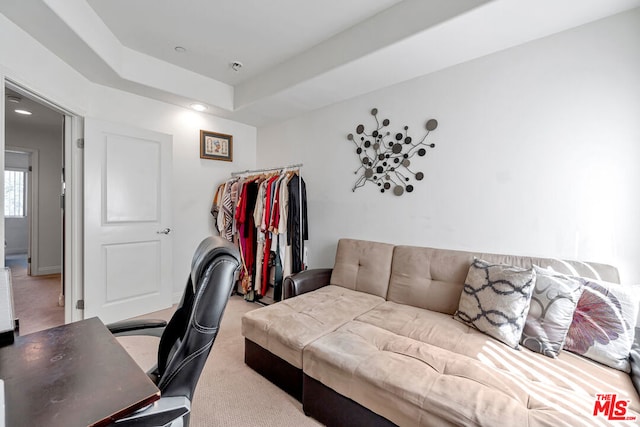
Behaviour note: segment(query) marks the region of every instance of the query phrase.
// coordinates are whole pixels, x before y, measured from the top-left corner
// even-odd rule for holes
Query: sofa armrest
[[[640,396],[640,328],[636,326],[635,331],[635,340],[632,346],[630,357],[631,372],[630,375],[634,386],[639,396]]]
[[[323,269],[315,269],[305,270],[287,277],[283,283],[283,299],[289,298],[318,289],[329,284],[333,268],[325,268]]]

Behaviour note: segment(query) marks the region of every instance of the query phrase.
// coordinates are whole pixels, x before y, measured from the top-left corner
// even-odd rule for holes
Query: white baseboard
[[[38,276],[40,275],[44,275],[57,274],[61,273],[61,266],[49,266],[47,267],[40,267],[36,272],[32,271],[32,275]]]
[[[26,257],[27,252],[27,248],[11,248],[7,247],[6,249],[5,247],[5,255],[25,255]]]

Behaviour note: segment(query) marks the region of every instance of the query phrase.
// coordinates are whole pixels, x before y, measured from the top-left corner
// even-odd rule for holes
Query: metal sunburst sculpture
[[[384,119],[381,124],[377,116],[377,108],[370,110],[376,121],[377,127],[368,135],[363,124],[359,124],[356,129],[356,134],[361,136],[358,142],[353,134],[348,134],[347,139],[353,142],[356,146],[356,152],[360,161],[360,166],[353,174],[362,174],[353,186],[352,191],[363,186],[370,181],[380,187],[380,192],[392,191],[394,195],[400,196],[407,192],[412,192],[414,187],[410,182],[410,174],[417,181],[421,181],[424,177],[424,172],[413,172],[410,168],[414,156],[425,156],[428,148],[435,148],[435,143],[426,144],[425,140],[431,131],[437,129],[438,123],[435,119],[427,120],[425,127],[427,131],[420,141],[414,143],[412,137],[408,136],[408,126],[404,126],[404,132],[399,132],[393,135],[384,129],[390,125],[390,120]]]

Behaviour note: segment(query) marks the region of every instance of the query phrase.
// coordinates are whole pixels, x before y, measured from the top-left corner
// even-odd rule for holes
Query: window
[[[26,193],[25,195],[26,172],[17,170],[5,170],[5,199],[4,211],[5,217],[22,217],[26,216]]]

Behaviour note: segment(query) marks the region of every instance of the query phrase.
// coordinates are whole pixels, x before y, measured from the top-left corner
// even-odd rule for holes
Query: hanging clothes
[[[234,215],[237,198],[238,178],[232,178],[217,187],[212,204],[211,213],[214,219],[214,225],[220,236],[231,242],[234,240]]]
[[[292,273],[296,273],[305,269],[304,262],[304,241],[308,239],[307,205],[306,184],[302,178],[297,175],[290,180],[288,185],[289,193],[288,223],[287,227],[288,235],[287,243],[292,247],[292,263],[291,267]]]
[[[258,185],[254,180],[248,180],[245,182],[240,181],[240,194],[236,207],[235,220],[237,229],[238,243],[240,248],[243,265],[243,270],[241,274],[242,288],[244,294],[248,293],[251,288],[255,258],[256,236],[253,214],[255,207]]]
[[[283,277],[305,269],[304,248],[304,240],[308,239],[308,230],[306,208],[306,185],[297,172],[281,170],[272,173],[231,178],[218,186],[215,192],[211,210],[214,220],[214,226],[221,236],[237,245],[240,251],[243,265],[240,275],[243,293],[248,300],[260,299],[268,295],[276,301],[280,300]]]
[[[253,291],[259,295],[262,289],[262,277],[263,271],[264,251],[266,236],[262,228],[262,222],[264,214],[266,191],[266,184],[269,181],[263,178],[260,183],[256,200],[256,203],[254,211],[254,220],[256,228],[257,238],[256,259]]]
[[[214,224],[216,231],[220,232],[220,226],[218,222],[218,216],[220,211],[222,200],[222,194],[224,190],[225,182],[217,187],[213,200],[211,209],[211,213],[214,219]]]

